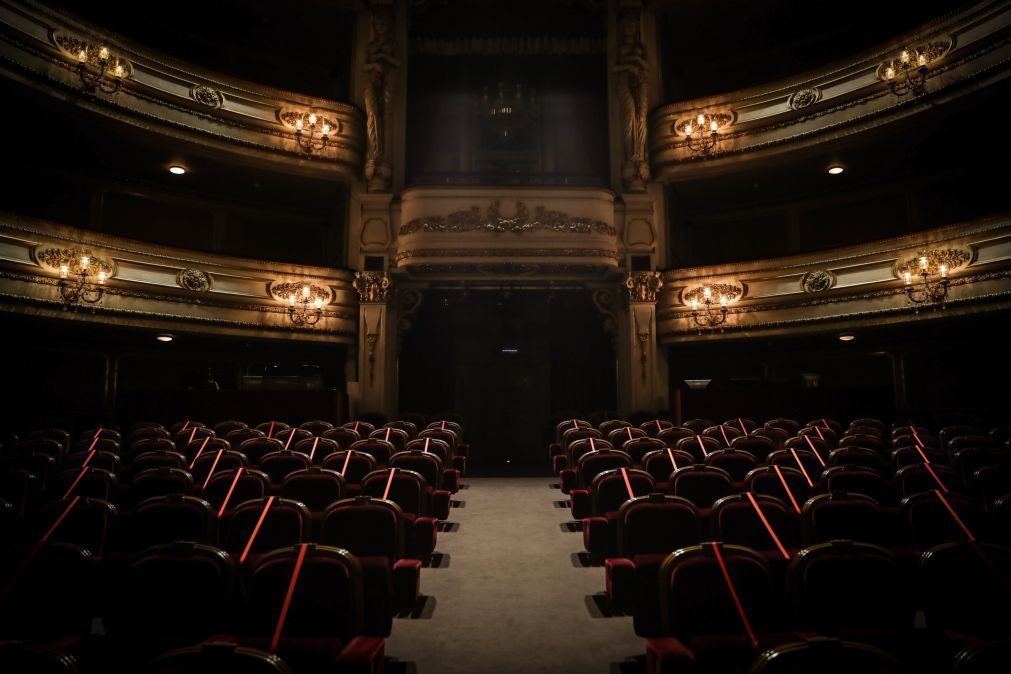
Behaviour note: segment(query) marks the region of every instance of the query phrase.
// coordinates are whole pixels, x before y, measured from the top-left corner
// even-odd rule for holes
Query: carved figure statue
[[[390,187],[392,168],[387,154],[386,141],[389,108],[394,95],[394,83],[391,71],[399,67],[400,63],[394,53],[394,11],[392,5],[379,5],[372,8],[372,36],[369,44],[365,66],[366,78],[363,95],[366,118],[367,139],[368,143],[364,173],[370,191],[387,191]]]
[[[617,64],[612,70],[616,74],[617,94],[620,107],[624,146],[624,161],[622,169],[622,179],[625,190],[632,192],[643,192],[651,177],[647,153],[648,74],[649,66],[641,36],[641,13],[639,9],[625,9],[618,18],[619,42]]]

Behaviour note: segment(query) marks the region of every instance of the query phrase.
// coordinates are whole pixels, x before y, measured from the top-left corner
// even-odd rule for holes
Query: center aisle
[[[422,592],[436,600],[430,619],[397,619],[386,645],[387,656],[416,664],[418,674],[464,674],[522,672],[608,674],[613,664],[644,653],[644,642],[632,632],[631,617],[592,617],[589,597],[604,591],[604,569],[576,567],[573,554],[583,550],[581,533],[562,530],[571,511],[553,505],[566,497],[558,490],[549,488],[551,477],[532,478],[466,478],[469,488],[454,495],[464,506],[452,510],[450,522],[459,525],[458,530],[439,532],[437,552],[448,556],[443,568],[425,568],[422,573]]]

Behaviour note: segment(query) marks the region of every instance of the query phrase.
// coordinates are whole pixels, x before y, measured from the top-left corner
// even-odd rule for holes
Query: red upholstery
[[[710,508],[718,499],[733,493],[733,480],[729,473],[720,468],[702,465],[694,465],[680,468],[671,475],[668,491],[674,495],[684,497],[700,508]]]
[[[135,506],[131,526],[130,539],[135,549],[143,549],[154,545],[171,543],[175,541],[190,541],[212,545],[216,540],[216,513],[210,503],[200,498],[178,494],[172,494],[144,500]]]
[[[307,508],[299,502],[286,499],[275,499],[268,511],[250,550],[251,554],[258,554],[279,548],[291,546],[309,540],[311,516]],[[245,549],[267,502],[267,498],[243,502],[226,514],[222,522],[223,530],[221,538],[222,547],[238,558]]]
[[[820,543],[838,539],[847,539],[872,543],[883,542],[887,537],[882,510],[875,500],[865,495],[838,492],[814,496],[805,503],[802,511],[804,540],[810,543]]]
[[[281,488],[281,496],[305,504],[311,512],[321,512],[344,497],[345,489],[343,477],[336,471],[322,468],[318,466],[311,467],[289,473],[284,479]]]

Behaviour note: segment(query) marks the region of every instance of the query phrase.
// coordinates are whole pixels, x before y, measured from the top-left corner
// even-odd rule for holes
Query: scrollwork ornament
[[[309,297],[311,301],[321,300],[324,305],[329,303],[330,299],[330,293],[326,288],[307,282],[302,282],[297,281],[293,282],[274,283],[270,288],[270,293],[277,299],[283,301],[289,301],[289,298],[294,295],[297,299],[301,299],[304,294],[304,288],[309,287]]]
[[[481,231],[492,233],[510,233],[519,234],[540,230],[562,233],[593,233],[616,237],[616,229],[605,222],[584,217],[570,216],[566,213],[541,206],[536,207],[532,214],[524,202],[517,201],[514,216],[502,215],[500,201],[493,201],[483,213],[480,207],[475,205],[468,210],[455,211],[446,216],[416,218],[402,225],[399,232],[402,236],[419,232],[434,233],[455,233]]]
[[[88,259],[88,269],[91,273],[96,274],[103,272],[109,277],[113,276],[114,268],[113,264],[102,258],[97,256],[90,250],[78,248],[46,248],[36,252],[36,260],[42,265],[50,268],[55,271],[60,271],[62,267],[66,266],[69,273],[75,275],[80,274],[83,268],[81,263],[84,258]]]
[[[359,296],[359,302],[372,304],[389,302],[392,285],[392,281],[385,272],[356,272],[353,284]]]
[[[663,286],[660,272],[656,271],[630,273],[626,278],[625,283],[629,301],[633,303],[655,303],[657,294]]]
[[[193,292],[203,293],[209,290],[211,286],[211,280],[209,274],[205,271],[194,269],[184,269],[177,275],[177,283],[186,290]]]
[[[940,272],[941,265],[945,265],[948,273],[966,264],[972,259],[972,255],[967,251],[959,248],[950,248],[932,250],[921,252],[915,257],[904,262],[897,264],[895,270],[895,277],[901,279],[906,272],[916,275],[920,273],[922,269],[920,259],[925,256],[927,260],[927,272],[932,275]]]
[[[721,283],[711,283],[702,285],[686,290],[683,294],[683,303],[690,304],[693,299],[701,302],[704,298],[706,289],[709,289],[713,297],[725,296],[728,301],[732,301],[743,295],[743,289],[735,284]]]
[[[804,274],[801,280],[801,285],[805,293],[816,293],[825,291],[831,288],[835,283],[835,276],[830,272],[823,270],[814,270]]]
[[[791,95],[788,100],[788,105],[795,110],[800,110],[808,107],[819,101],[822,97],[822,93],[820,89],[816,87],[811,87],[798,90]]]
[[[211,87],[204,85],[196,85],[191,88],[190,95],[195,101],[210,108],[217,109],[223,105],[224,101],[224,97],[221,92]]]

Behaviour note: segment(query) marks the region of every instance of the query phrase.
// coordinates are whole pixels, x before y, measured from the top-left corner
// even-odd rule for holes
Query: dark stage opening
[[[615,407],[616,387],[615,353],[586,289],[436,289],[428,291],[411,328],[404,336],[399,357],[400,411],[431,415],[453,411],[463,415],[473,453],[473,469],[485,474],[517,473],[547,464],[545,448],[557,416],[565,410],[576,410],[580,415]]]

